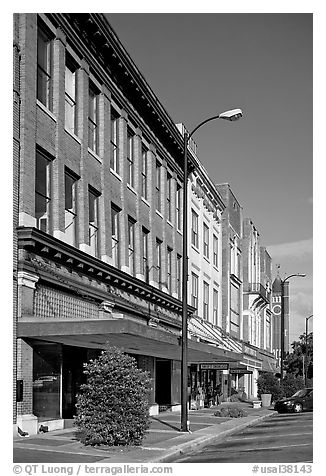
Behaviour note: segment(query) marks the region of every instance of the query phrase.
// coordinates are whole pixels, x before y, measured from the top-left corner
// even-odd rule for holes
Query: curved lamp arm
[[[229,110],[219,114],[220,115],[213,116],[203,121],[193,129],[193,131],[189,134],[187,134],[187,140],[188,142],[191,137],[200,127],[209,122],[216,119],[224,119],[230,121],[235,121],[239,119],[243,116],[242,110],[238,108],[237,109]]]

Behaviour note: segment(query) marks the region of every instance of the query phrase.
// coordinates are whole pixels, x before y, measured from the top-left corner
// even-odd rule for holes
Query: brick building
[[[282,284],[278,267],[278,272],[276,277],[272,285],[272,290],[273,294],[272,298],[273,326],[273,352],[277,361],[279,368],[281,365],[281,326],[282,304]],[[289,281],[285,281],[283,284],[284,288],[284,298],[283,302],[284,308],[284,354],[290,352],[289,331]]]
[[[125,50],[104,16],[100,14],[15,14],[14,19],[14,158],[15,186],[14,209],[15,289],[14,329],[15,333],[14,381],[19,383],[14,403],[14,425],[35,434],[41,421],[51,429],[63,427],[65,419],[73,418],[78,387],[84,380],[83,363],[99,354],[108,341],[136,357],[139,367],[149,370],[152,378],[151,412],[156,413],[160,407],[178,408],[180,403],[181,313],[180,295],[182,248],[182,173],[183,145],[182,136]],[[199,336],[189,339],[189,363],[237,361],[239,355],[216,340],[208,345]]]

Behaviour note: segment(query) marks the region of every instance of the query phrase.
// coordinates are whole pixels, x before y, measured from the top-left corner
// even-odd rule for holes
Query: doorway
[[[155,399],[156,403],[160,406],[165,406],[169,407],[171,404],[171,360],[165,359],[156,359],[155,387],[156,391],[155,395]]]

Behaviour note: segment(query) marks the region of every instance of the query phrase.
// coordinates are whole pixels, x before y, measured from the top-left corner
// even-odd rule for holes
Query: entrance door
[[[77,399],[77,394],[80,388],[81,384],[86,382],[86,378],[83,372],[83,363],[86,363],[88,359],[87,350],[86,348],[82,348],[70,346],[63,346],[62,384],[63,385],[62,398],[62,418],[71,419],[75,414],[75,407]]]
[[[158,405],[167,405],[167,406],[171,405],[171,361],[166,359],[156,359],[156,391],[155,400]]]

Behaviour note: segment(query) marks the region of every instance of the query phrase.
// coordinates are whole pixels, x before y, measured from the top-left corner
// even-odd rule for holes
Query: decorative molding
[[[33,274],[29,273],[25,271],[18,271],[18,285],[27,287],[35,290],[36,286],[37,281],[38,283],[39,277]]]

